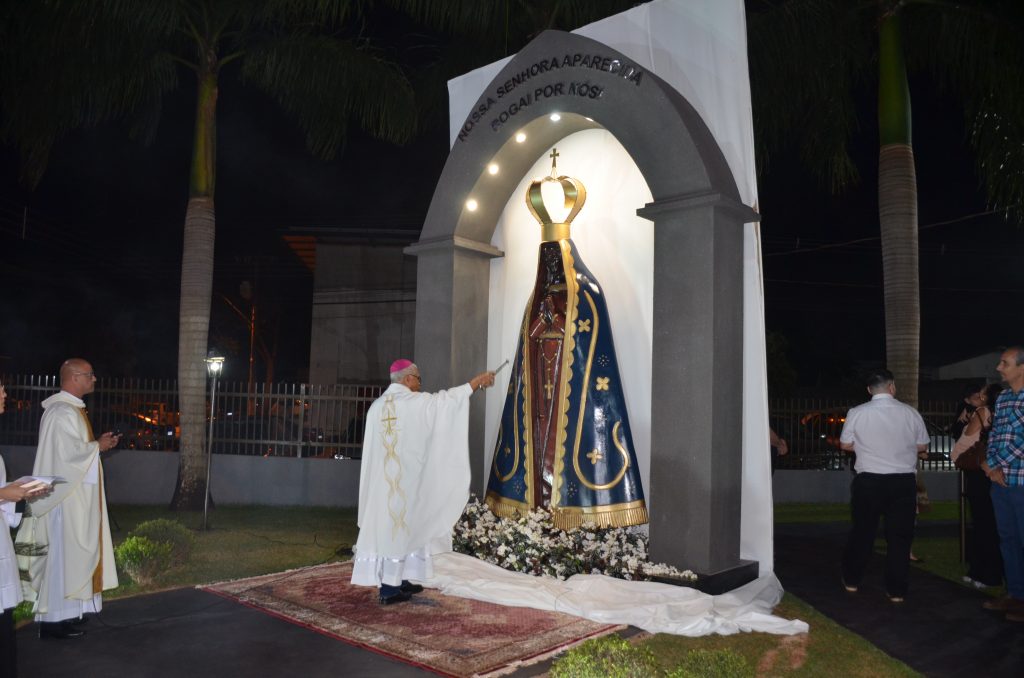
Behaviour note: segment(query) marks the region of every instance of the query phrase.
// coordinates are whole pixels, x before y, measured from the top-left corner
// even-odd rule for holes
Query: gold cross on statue
[[[551,399],[553,395],[554,385],[549,379],[545,385],[544,384],[544,389],[546,393],[547,399]]]
[[[599,460],[603,459],[603,454],[596,448],[585,456],[590,460],[592,464],[596,464]]]
[[[610,377],[597,377],[596,384],[596,390],[601,391],[608,391],[609,387]]]
[[[557,149],[553,147],[552,153],[549,156],[552,160],[551,176],[555,176],[557,167],[557,158],[560,154],[557,151]]]

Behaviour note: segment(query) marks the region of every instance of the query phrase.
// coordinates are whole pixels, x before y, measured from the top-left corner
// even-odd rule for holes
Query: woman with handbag
[[[962,434],[955,444],[950,456],[955,465],[964,475],[964,487],[971,513],[971,529],[968,534],[967,546],[968,573],[962,578],[965,582],[977,588],[1001,585],[1003,578],[1003,569],[993,507],[990,496],[990,483],[984,469],[989,434],[992,424],[992,413],[991,408],[1002,389],[1000,384],[990,384],[981,394],[979,406],[972,415]]]

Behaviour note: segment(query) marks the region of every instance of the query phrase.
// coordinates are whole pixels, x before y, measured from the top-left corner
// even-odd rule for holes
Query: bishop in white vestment
[[[474,391],[494,384],[494,373],[484,372],[463,385],[433,394],[420,392],[420,375],[416,364],[400,359],[391,365],[391,386],[368,408],[361,466],[358,523],[360,531],[356,542],[352,584],[379,587],[382,605],[404,601],[423,588],[408,581],[431,578],[431,554],[451,551],[451,532],[468,501],[470,481],[468,438],[469,400]]]
[[[115,447],[120,438],[108,432],[95,439],[81,398],[94,390],[96,378],[89,363],[79,358],[65,361],[61,369],[61,391],[43,401],[44,412],[40,424],[38,445],[33,470],[34,476],[59,476],[65,481],[55,485],[53,493],[32,503],[15,541],[20,546],[19,565],[30,574],[23,587],[26,600],[34,602],[35,619],[41,623],[41,637],[68,638],[83,634],[69,623],[86,613],[97,612],[102,608],[102,591],[115,588],[118,584],[105,498],[100,453]]]

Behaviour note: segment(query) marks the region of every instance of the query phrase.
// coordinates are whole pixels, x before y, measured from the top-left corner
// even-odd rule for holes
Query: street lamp
[[[208,528],[207,522],[208,508],[210,496],[210,485],[212,462],[213,433],[215,410],[215,400],[218,377],[222,370],[225,358],[219,355],[216,350],[210,349],[205,360],[210,381],[210,408],[207,447],[208,457],[207,462],[204,503],[203,526],[205,532]]]

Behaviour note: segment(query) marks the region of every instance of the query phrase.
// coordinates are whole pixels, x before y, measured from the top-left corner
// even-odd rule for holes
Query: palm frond
[[[907,11],[912,30],[908,32],[908,66],[928,73],[939,86],[961,103],[965,115],[969,141],[975,152],[976,165],[980,181],[984,185],[991,208],[1004,210],[1008,219],[1024,224],[1024,77],[1024,43],[1020,38],[1024,25],[1024,5],[1017,1],[990,0],[985,2],[938,3],[919,6],[909,5]]]
[[[309,149],[321,158],[332,158],[344,143],[349,122],[354,121],[374,137],[400,143],[409,140],[417,127],[411,85],[398,68],[355,43],[322,36],[291,35],[269,43],[248,53],[243,62],[243,77],[271,95],[284,110],[296,118],[305,133]]]
[[[343,25],[351,19],[361,17],[365,14],[372,3],[368,0],[260,0],[260,9],[251,13],[254,19],[260,22],[294,26],[305,24],[324,26],[336,26]]]
[[[748,12],[748,46],[754,119],[760,170],[766,169],[767,159],[775,150],[796,146],[804,162],[834,192],[859,180],[856,167],[849,153],[849,144],[857,126],[854,94],[873,78],[874,38],[864,7],[841,0],[795,0]]]
[[[165,36],[167,28],[163,25],[146,28],[135,20],[128,22],[115,13],[106,14],[99,11],[101,3],[21,3],[8,15],[10,36],[0,50],[0,138],[16,145],[22,157],[22,179],[32,187],[38,182],[45,168],[53,144],[72,129],[93,126],[107,120],[132,118],[139,111],[146,111],[147,115],[133,119],[136,135],[145,138],[150,136],[158,120],[162,95],[177,85],[177,71],[164,54],[153,47],[161,42],[156,36]]]

